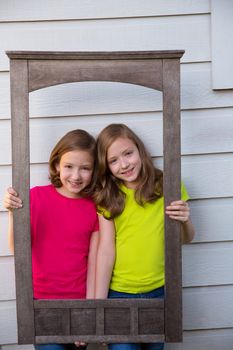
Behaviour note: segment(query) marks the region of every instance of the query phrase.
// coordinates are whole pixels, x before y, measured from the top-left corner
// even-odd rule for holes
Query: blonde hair
[[[62,156],[66,153],[71,151],[78,150],[86,151],[92,156],[94,161],[94,165],[92,179],[91,183],[80,193],[83,196],[88,196],[92,195],[94,190],[96,179],[96,166],[95,162],[96,158],[96,142],[94,138],[88,133],[85,130],[77,129],[69,132],[62,137],[55,146],[52,151],[50,156],[49,163],[49,170],[51,183],[57,188],[62,187],[62,183],[61,183],[59,171],[57,170],[57,166],[60,162]]]
[[[97,153],[98,157],[97,184],[96,191],[94,197],[98,205],[110,212],[110,218],[113,218],[121,214],[124,208],[125,202],[125,194],[121,191],[119,186],[121,182],[120,180],[114,177],[109,169],[107,159],[107,153],[109,148],[116,139],[121,138],[126,138],[131,140],[135,144],[138,149],[142,164],[138,180],[138,185],[135,192],[135,199],[142,207],[145,202],[151,203],[163,195],[163,187],[162,183],[163,179],[163,175],[162,171],[154,167],[151,157],[140,138],[129,128],[123,124],[111,124],[102,130],[97,139]]]

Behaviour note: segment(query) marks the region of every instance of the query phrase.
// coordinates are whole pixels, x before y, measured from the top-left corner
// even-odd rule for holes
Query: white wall
[[[0,2],[0,198],[2,198],[5,188],[11,184],[11,160],[9,62],[4,50],[141,50],[186,49],[181,68],[182,146],[182,175],[192,198],[191,204],[193,220],[197,233],[193,243],[183,248],[184,343],[165,347],[171,350],[203,350],[232,349],[233,337],[233,274],[232,241],[233,176],[233,90],[221,91],[213,91],[211,77],[212,72],[211,51],[210,3],[206,0],[189,1],[185,0],[168,1],[148,0],[143,2],[128,0],[120,1],[104,0],[93,2],[54,0],[43,1],[27,0],[19,1],[9,0]],[[33,92],[30,97],[31,127],[31,185],[47,183],[47,159],[54,144],[66,131],[76,128],[84,128],[96,135],[106,125],[113,121],[126,123],[136,131],[144,140],[153,156],[158,157],[162,156],[162,103],[160,93],[142,87],[125,84],[103,83],[80,83],[63,85]],[[16,326],[13,258],[8,250],[6,237],[7,225],[7,214],[0,203],[0,342],[2,350],[31,349],[30,347],[16,345]]]

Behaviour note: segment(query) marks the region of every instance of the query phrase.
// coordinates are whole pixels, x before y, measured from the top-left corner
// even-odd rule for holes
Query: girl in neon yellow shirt
[[[123,124],[111,124],[102,130],[97,140],[99,176],[99,181],[96,192],[96,201],[99,207],[100,240],[97,259],[96,286],[96,298],[148,298],[163,297],[164,289],[164,202],[162,186],[163,178],[163,172],[153,166],[151,157],[146,150],[144,144],[133,131]],[[167,206],[165,211],[169,218],[182,222],[182,241],[186,243],[190,242],[195,234],[190,218],[190,211],[187,203],[188,195],[184,186],[182,184],[181,198]],[[110,350],[163,350],[164,343],[144,344],[129,344],[109,344]]]

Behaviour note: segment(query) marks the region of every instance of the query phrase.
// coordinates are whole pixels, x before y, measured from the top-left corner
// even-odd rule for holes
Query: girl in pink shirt
[[[95,183],[95,169],[96,147],[94,138],[83,130],[73,130],[66,134],[56,145],[50,154],[49,167],[51,184],[46,186],[36,186],[30,190],[30,213],[31,225],[32,259],[33,288],[34,298],[39,299],[73,299],[94,298],[96,252],[98,244],[98,220],[95,205],[91,197]],[[5,208],[9,210],[9,242],[13,251],[13,219],[12,210],[22,207],[22,202],[13,188],[9,188],[5,195],[4,202]],[[35,345],[36,350],[66,350],[75,348],[74,344],[43,344],[45,345]]]

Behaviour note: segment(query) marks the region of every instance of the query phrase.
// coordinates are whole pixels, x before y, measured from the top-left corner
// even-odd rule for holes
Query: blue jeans
[[[71,350],[86,349],[86,347],[79,347],[79,348],[74,345],[76,344],[55,344],[51,343],[53,344],[40,344],[34,345],[35,349],[38,350]]]
[[[163,350],[164,348],[164,343],[143,343],[139,344],[131,343],[116,343],[112,344],[108,344],[109,350]],[[162,287],[154,290],[150,292],[146,293],[133,294],[129,293],[118,292],[111,290],[109,291],[108,298],[160,298],[164,298],[164,287]]]

